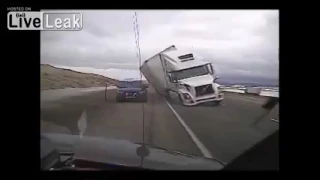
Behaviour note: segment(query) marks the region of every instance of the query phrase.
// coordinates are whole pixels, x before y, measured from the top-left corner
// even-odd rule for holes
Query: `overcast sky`
[[[143,11],[137,11],[140,31],[140,45],[142,60],[144,60],[167,47],[174,44],[178,48],[183,48],[192,51],[206,60],[214,63],[215,68],[219,74],[241,76],[241,75],[258,77],[273,78],[277,78],[279,62],[278,56],[279,46],[279,15],[277,10],[264,11],[260,10],[240,10],[236,11],[216,10],[166,10],[160,11],[147,10]],[[111,68],[137,69],[139,64],[136,54],[136,50],[133,26],[133,17],[134,11],[98,11],[78,11],[83,13],[83,29],[80,31],[41,31],[41,63],[47,63],[55,65],[74,66],[80,67]]]

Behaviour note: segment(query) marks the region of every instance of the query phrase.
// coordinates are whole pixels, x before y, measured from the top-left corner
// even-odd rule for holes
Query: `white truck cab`
[[[201,103],[213,101],[218,103],[223,100],[223,95],[218,88],[220,86],[214,81],[219,77],[216,77],[212,64],[208,62],[201,60],[191,53],[186,51],[178,50],[174,45],[164,50],[144,62],[140,69],[148,81],[155,87],[157,91],[163,94],[168,95],[170,91],[177,93],[182,104],[188,106],[192,106]]]

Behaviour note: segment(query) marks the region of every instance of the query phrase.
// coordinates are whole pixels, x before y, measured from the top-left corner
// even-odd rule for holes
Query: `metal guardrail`
[[[268,91],[262,90],[259,95],[259,96],[274,97],[279,97],[279,92],[272,91]],[[245,91],[245,90],[234,89],[230,88],[225,88],[221,90],[224,92],[228,92],[242,94],[246,94]]]

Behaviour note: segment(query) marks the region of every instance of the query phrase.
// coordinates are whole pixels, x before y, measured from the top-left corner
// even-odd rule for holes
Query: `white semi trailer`
[[[177,94],[182,104],[187,106],[191,106],[206,102],[213,102],[220,103],[223,99],[223,93],[218,89],[219,85],[214,81],[219,78],[216,76],[212,64],[201,60],[195,57],[192,53],[179,50],[173,45],[148,59],[141,65],[140,70],[151,85],[155,88],[157,92],[167,97],[170,97],[170,92],[173,92]]]

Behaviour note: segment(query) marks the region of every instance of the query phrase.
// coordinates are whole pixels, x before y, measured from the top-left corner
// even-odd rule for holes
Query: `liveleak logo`
[[[7,26],[9,30],[39,30],[62,31],[77,31],[81,30],[83,26],[83,22],[82,15],[81,13],[55,13],[28,11],[26,12],[9,12],[7,16]]]

